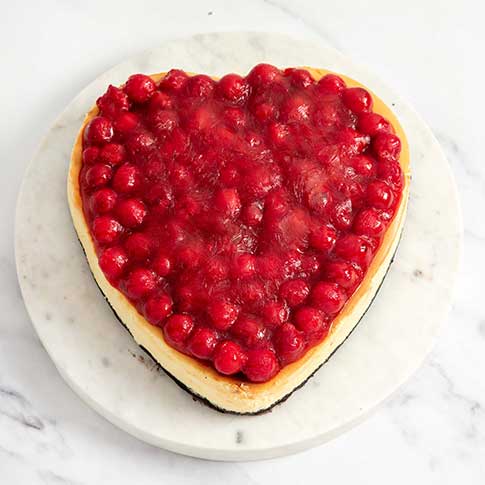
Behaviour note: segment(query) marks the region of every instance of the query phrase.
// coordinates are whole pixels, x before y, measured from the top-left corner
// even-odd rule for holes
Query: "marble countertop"
[[[478,154],[478,117],[464,108],[480,101],[469,89],[472,77],[484,74],[471,72],[478,42],[472,21],[455,1],[409,1],[398,7],[381,0],[369,2],[349,1],[341,8],[334,2],[276,0],[163,2],[86,1],[82,2],[36,1],[4,6],[0,38],[4,70],[0,82],[3,109],[0,118],[0,154],[3,162],[0,255],[0,300],[3,310],[0,320],[0,473],[5,483],[26,484],[194,483],[235,484],[291,483],[320,476],[334,483],[387,483],[391,476],[393,484],[424,483],[483,483],[485,475],[485,351],[485,311],[482,306],[485,233],[482,210],[485,205],[485,168]],[[209,462],[179,456],[151,447],[118,430],[83,404],[61,379],[34,332],[22,302],[16,278],[13,249],[13,228],[16,197],[25,167],[47,129],[70,99],[91,79],[128,56],[172,37],[219,30],[251,30],[283,32],[329,43],[369,67],[410,101],[428,122],[448,155],[459,188],[464,215],[465,253],[452,312],[431,355],[420,371],[366,422],[332,442],[297,455],[272,461],[234,464]],[[133,25],[143,25],[134,34]]]

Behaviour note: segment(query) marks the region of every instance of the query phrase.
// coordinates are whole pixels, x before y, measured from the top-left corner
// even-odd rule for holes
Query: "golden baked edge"
[[[319,344],[312,348],[299,360],[286,366],[270,381],[263,383],[252,383],[221,375],[213,368],[177,351],[165,342],[161,328],[151,325],[136,309],[122,293],[109,283],[99,266],[93,242],[84,216],[79,187],[79,174],[82,162],[82,138],[84,127],[99,112],[95,105],[87,114],[75,141],[71,157],[67,183],[68,201],[75,229],[86,256],[91,271],[98,286],[116,315],[140,346],[183,388],[218,410],[238,414],[260,414],[287,398],[316,372],[346,339],[366,312],[382,283],[392,261],[399,242],[404,223],[409,195],[410,173],[409,148],[405,134],[395,115],[388,106],[366,87],[354,80],[343,75],[336,73],[344,79],[347,85],[363,87],[371,93],[374,102],[373,111],[382,115],[390,121],[402,143],[400,162],[404,175],[404,184],[400,203],[362,282],[333,322],[328,336]],[[317,81],[331,71],[305,67]],[[157,82],[165,73],[150,75]]]

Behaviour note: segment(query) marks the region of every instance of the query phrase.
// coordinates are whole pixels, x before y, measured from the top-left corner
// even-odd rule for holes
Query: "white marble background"
[[[235,484],[297,483],[312,480],[336,483],[451,484],[477,484],[485,482],[485,312],[483,303],[485,232],[485,166],[481,155],[483,87],[474,81],[485,73],[475,72],[475,63],[484,59],[479,46],[485,42],[478,25],[485,12],[481,2],[407,0],[399,3],[382,0],[340,2],[319,0],[171,1],[80,1],[46,0],[3,4],[0,20],[1,69],[0,84],[0,185],[2,195],[0,209],[0,333],[0,483],[20,485],[196,483]],[[368,421],[332,442],[298,455],[273,461],[237,464],[208,462],[179,456],[146,445],[115,428],[84,405],[62,381],[36,337],[24,308],[16,280],[13,252],[13,218],[16,196],[24,170],[43,134],[59,112],[82,87],[110,66],[139,51],[161,43],[166,38],[214,30],[251,30],[284,32],[313,39],[323,39],[368,66],[408,99],[430,124],[449,157],[460,191],[465,223],[465,255],[454,308],[432,354],[420,371]]]

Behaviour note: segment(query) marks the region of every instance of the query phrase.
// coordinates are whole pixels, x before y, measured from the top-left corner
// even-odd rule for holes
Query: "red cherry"
[[[158,274],[158,275],[163,277],[168,275],[170,273],[172,266],[171,260],[166,256],[162,254],[160,254],[154,261],[152,266],[154,271]]]
[[[115,246],[106,249],[101,255],[99,259],[99,263],[100,267],[108,280],[113,281],[120,277],[123,273],[128,263],[128,258],[124,250],[121,247]]]
[[[131,164],[125,163],[118,168],[113,178],[112,185],[115,191],[126,194],[131,193],[135,191],[140,187],[142,179],[138,168]]]
[[[280,297],[284,299],[290,307],[294,307],[304,302],[307,297],[309,293],[309,288],[307,284],[304,280],[298,279],[294,279],[286,282],[282,284],[279,291]]]
[[[209,359],[213,353],[217,344],[218,340],[217,334],[214,330],[207,328],[200,327],[196,329],[191,336],[188,342],[188,349],[192,355],[198,358],[203,359]]]
[[[130,273],[126,282],[126,290],[128,295],[134,299],[138,299],[142,297],[147,295],[155,290],[157,283],[155,275],[151,270],[144,268],[136,268]]]
[[[102,188],[93,194],[90,199],[90,206],[92,210],[95,214],[104,214],[111,211],[115,206],[117,199],[117,194],[112,189],[106,188]]]
[[[158,137],[164,137],[177,126],[178,122],[178,116],[176,112],[171,110],[157,110],[150,113],[147,118],[148,121],[153,130]],[[148,147],[146,141],[142,144],[141,154],[145,150],[149,153],[152,143],[150,138]]]
[[[290,79],[291,84],[297,87],[302,88],[307,88],[316,82],[308,71],[304,69],[292,68],[288,68],[284,70],[284,75]]]
[[[401,143],[399,138],[395,135],[391,133],[380,133],[372,139],[372,146],[373,150],[377,157],[381,162],[393,162],[398,161],[401,150]]]
[[[276,375],[279,369],[278,361],[275,355],[271,350],[265,349],[260,349],[256,350],[252,350],[247,352],[247,359],[243,371],[247,378],[252,382],[266,382]]]
[[[160,91],[156,91],[150,99],[148,107],[148,113],[155,111],[169,109],[173,108],[173,101],[171,97],[168,93]]]
[[[86,171],[85,176],[86,185],[91,188],[97,188],[107,184],[110,180],[112,175],[112,170],[110,166],[103,164],[98,163],[92,166]]]
[[[233,262],[232,271],[234,277],[239,278],[247,278],[255,274],[255,270],[256,264],[256,260],[254,256],[250,254],[241,254],[236,257]]]
[[[240,105],[245,103],[249,95],[249,91],[250,91],[248,82],[242,77],[236,74],[227,74],[220,79],[218,83],[218,90],[222,98],[232,103]]]
[[[311,299],[314,306],[319,309],[330,315],[338,313],[344,305],[347,299],[347,296],[344,290],[337,284],[323,281],[316,284],[312,291]]]
[[[261,221],[263,217],[263,212],[261,209],[260,205],[256,203],[252,203],[252,204],[245,206],[242,211],[241,217],[244,223],[249,226],[253,227],[258,225]]]
[[[289,312],[288,308],[284,303],[277,301],[272,301],[265,304],[262,310],[262,316],[264,320],[265,324],[269,324],[272,327],[277,327],[288,320]]]
[[[254,116],[259,122],[264,123],[276,119],[278,113],[276,108],[274,104],[267,102],[264,102],[257,104],[252,107],[252,111]]]
[[[403,173],[401,168],[398,162],[389,162],[385,163],[378,163],[378,177],[383,180],[391,184],[397,188],[401,188],[403,184]]]
[[[87,165],[91,165],[95,163],[97,160],[99,156],[100,150],[97,146],[91,146],[84,149],[82,155],[83,163]]]
[[[259,348],[264,344],[267,335],[264,327],[259,320],[254,317],[248,315],[244,315],[239,317],[237,321],[232,325],[230,330],[231,334],[240,339],[245,346],[252,348]]]
[[[317,86],[318,90],[321,94],[338,94],[344,90],[346,86],[344,81],[338,76],[334,74],[327,74],[321,78],[318,82]]]
[[[388,133],[392,132],[392,127],[390,123],[382,116],[376,113],[370,112],[365,112],[360,114],[358,120],[357,125],[357,129],[361,132],[371,136],[374,136],[379,133]]]
[[[129,133],[135,129],[138,125],[140,121],[138,116],[134,113],[130,112],[122,112],[114,119],[113,124],[115,131],[121,135],[125,135]]]
[[[109,143],[102,147],[99,155],[99,159],[103,162],[112,166],[116,165],[120,163],[124,160],[125,156],[125,150],[124,146],[119,144],[113,143]]]
[[[362,235],[375,237],[379,236],[383,233],[385,229],[385,225],[382,218],[379,210],[374,208],[370,208],[362,210],[358,213],[354,220],[353,227],[355,233]]]
[[[290,323],[285,323],[276,330],[273,338],[276,351],[280,361],[284,366],[299,359],[303,353],[305,348],[305,342],[300,332],[296,329],[294,325]]]
[[[214,356],[214,365],[217,371],[226,375],[232,375],[237,373],[241,370],[245,360],[245,355],[240,346],[234,342],[230,341],[224,341],[217,346]]]
[[[189,96],[198,98],[205,99],[211,96],[214,90],[215,82],[209,76],[205,75],[197,75],[189,78],[185,86],[186,91]]]
[[[311,246],[316,249],[326,254],[330,252],[333,248],[335,244],[337,236],[335,229],[328,225],[324,225],[315,229],[311,232],[309,241]]]
[[[266,87],[274,82],[281,77],[281,71],[272,65],[262,63],[255,66],[250,72],[247,77],[248,81],[250,85],[255,87],[260,88]]]
[[[184,71],[177,69],[171,69],[160,82],[160,89],[168,91],[173,93],[180,92],[184,87],[188,79],[188,75]]]
[[[99,98],[96,103],[101,113],[106,116],[112,118],[120,112],[125,111],[129,109],[130,105],[127,95],[119,88],[111,85],[109,85],[106,93]]]
[[[123,229],[120,223],[111,217],[107,216],[100,216],[95,218],[92,226],[93,234],[97,242],[101,244],[109,244],[117,240],[121,233]]]
[[[315,308],[308,306],[304,306],[297,310],[294,317],[295,326],[306,335],[311,336],[320,336],[325,328],[326,320],[324,314],[319,310]]]
[[[133,133],[128,139],[126,143],[126,147],[128,152],[134,157],[141,156],[146,156],[154,148],[156,144],[156,140],[153,135],[147,132],[143,131],[144,132]]]
[[[373,177],[376,172],[376,161],[371,157],[367,155],[357,155],[351,159],[351,165],[354,169],[356,174],[361,175],[365,177]]]
[[[268,137],[271,144],[276,147],[280,147],[285,144],[290,132],[289,133],[288,125],[276,122],[270,122],[268,129]]]
[[[357,266],[344,261],[333,261],[335,262],[330,262],[325,265],[325,275],[328,280],[335,283],[346,289],[353,289],[361,280],[363,275],[361,269]]]
[[[352,88],[348,88],[343,91],[342,98],[345,105],[356,114],[362,114],[360,113],[371,111],[372,107],[372,98],[369,92],[362,88],[358,87],[354,87]]]
[[[226,330],[233,325],[237,318],[239,314],[240,308],[236,305],[228,301],[224,300],[213,300],[209,305],[207,310],[212,322],[212,324],[216,329],[221,330]]]
[[[164,335],[168,342],[173,345],[177,346],[183,343],[188,338],[194,327],[194,323],[192,318],[188,315],[182,314],[174,314],[168,318],[164,327]]]
[[[241,204],[237,190],[229,188],[230,189],[222,189],[216,194],[214,202],[215,208],[226,216],[230,218],[234,218],[239,212],[241,208]]]
[[[167,294],[162,294],[162,295],[148,299],[144,306],[144,314],[147,319],[151,324],[155,325],[160,326],[171,313],[173,304],[172,300]]]
[[[287,100],[282,105],[280,118],[283,122],[287,123],[304,121],[308,119],[310,115],[310,103],[303,97],[299,95],[295,95]]]
[[[149,100],[154,93],[156,89],[155,83],[153,81],[150,77],[142,74],[134,74],[128,78],[124,89],[127,94],[132,101],[139,103],[143,103]]]
[[[100,116],[96,116],[88,123],[84,131],[84,139],[85,143],[90,144],[101,145],[110,142],[113,135],[113,128],[112,124],[110,120],[104,117]]]
[[[125,243],[125,247],[130,258],[135,261],[145,261],[150,255],[153,249],[153,242],[151,238],[147,235],[143,233],[134,233],[127,237]]]
[[[345,199],[335,204],[334,205],[331,216],[333,223],[337,229],[343,230],[347,230],[351,226],[352,222],[352,203],[350,199]]]
[[[388,209],[392,206],[394,197],[392,190],[386,182],[375,180],[368,185],[366,195],[367,200],[368,204],[374,207],[381,209]]]
[[[246,118],[244,113],[240,108],[227,107],[224,112],[224,119],[226,123],[232,130],[236,131],[245,127],[246,123]]]
[[[373,252],[372,248],[369,243],[365,241],[362,237],[352,234],[347,234],[337,240],[334,250],[335,254],[345,260],[356,263],[363,268],[367,268],[369,263],[372,258]]]
[[[147,212],[146,208],[143,202],[139,199],[126,199],[119,202],[116,209],[116,212],[120,221],[123,225],[127,227],[132,228],[136,227],[142,224]]]

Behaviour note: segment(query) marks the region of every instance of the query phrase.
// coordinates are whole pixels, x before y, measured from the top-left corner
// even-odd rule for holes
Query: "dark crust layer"
[[[359,320],[345,338],[332,352],[323,363],[319,365],[309,377],[298,385],[290,392],[277,401],[273,403],[268,407],[255,412],[241,413],[225,409],[218,406],[196,393],[170,373],[162,366],[144,346],[138,345],[153,361],[158,369],[160,369],[178,385],[182,389],[194,397],[194,399],[217,411],[225,414],[253,416],[261,415],[270,412],[275,406],[284,402],[291,397],[294,393],[305,385],[316,373],[334,354],[347,340],[357,327],[364,317],[378,294],[394,261],[402,236],[402,231],[401,233],[398,244],[384,275],[371,301]],[[127,332],[134,338],[128,328],[112,306],[96,280],[90,268],[90,272],[97,286],[116,318]],[[85,256],[86,256],[85,250],[81,242],[78,237],[80,245]]]

